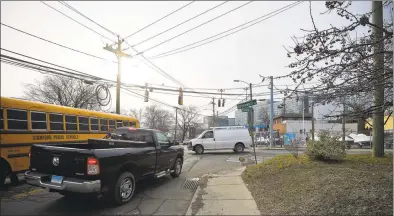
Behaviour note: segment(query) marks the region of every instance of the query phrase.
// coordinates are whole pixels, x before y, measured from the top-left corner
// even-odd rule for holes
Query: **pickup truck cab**
[[[153,177],[158,178],[169,175],[175,178],[180,175],[183,163],[184,150],[178,146],[174,146],[163,133],[157,130],[120,127],[111,135],[109,139],[89,139],[87,144],[36,145],[33,145],[30,153],[30,168],[25,174],[25,179],[28,184],[50,189],[51,192],[57,192],[65,196],[71,196],[77,194],[94,194],[101,195],[108,198],[116,204],[123,204],[129,202],[134,195],[136,182],[148,177]]]

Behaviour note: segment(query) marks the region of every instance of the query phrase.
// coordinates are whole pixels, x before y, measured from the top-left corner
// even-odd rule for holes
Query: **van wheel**
[[[182,159],[178,157],[178,159],[177,157],[173,166],[174,173],[173,171],[170,175],[174,178],[176,178],[180,176],[182,168],[183,163]]]
[[[130,201],[132,198],[134,194],[135,190],[135,179],[132,173],[128,172],[125,172],[121,174],[117,180],[116,185],[110,190],[110,194],[112,202],[118,205],[121,205],[126,203]]]
[[[234,148],[234,149],[236,153],[240,153],[244,152],[244,148],[243,144],[239,143],[237,143]]]
[[[202,145],[198,145],[194,147],[196,148],[194,150],[196,154],[203,154],[204,150],[203,146]]]

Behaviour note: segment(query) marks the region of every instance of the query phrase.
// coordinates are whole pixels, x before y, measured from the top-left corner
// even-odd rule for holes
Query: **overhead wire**
[[[87,26],[81,23],[73,18],[69,16],[57,9],[42,1],[40,2],[52,9],[65,16],[73,21],[86,28],[102,37],[107,39],[113,42],[115,42],[114,40],[109,38]]]
[[[102,25],[96,22],[79,11],[70,5],[63,1],[57,1],[60,3],[64,6],[72,10],[80,15],[85,18],[92,22],[103,29],[115,36],[118,37],[119,35],[110,30]]]
[[[19,32],[30,36],[41,40],[55,45],[59,46],[63,48],[77,52],[81,54],[82,54],[99,59],[112,62],[114,63],[118,63],[116,61],[112,61],[98,56],[81,51],[73,48],[71,48],[67,46],[54,42],[43,38],[32,34],[21,30],[3,23],[1,23],[1,25],[9,28]]]
[[[166,40],[148,48],[141,52],[136,55],[139,55],[155,48],[170,41],[183,35],[196,29],[213,21],[228,14],[245,6],[253,2],[254,1],[250,1],[237,7],[220,15],[213,18],[194,27],[190,29],[172,37]]]
[[[224,31],[214,35],[198,41],[168,51],[149,57],[147,58],[151,59],[155,59],[172,55],[180,53],[199,47],[210,43],[226,37],[245,29],[255,25],[272,17],[273,17],[302,3],[303,2],[299,1],[298,2],[290,4],[274,11],[259,17],[255,19],[242,24]],[[214,37],[216,37],[222,35],[222,34],[226,34],[217,38]],[[207,42],[200,44],[198,43],[205,42],[203,41],[207,41]],[[232,32],[227,34],[224,33],[230,32]],[[267,17],[265,19],[261,19],[265,17]],[[245,26],[249,24],[251,24],[249,26]],[[232,31],[236,29],[239,29],[235,31]],[[184,50],[181,50],[185,48],[188,48]],[[210,40],[212,38],[216,39]],[[239,27],[244,27],[242,28]],[[197,45],[195,46],[192,45]]]
[[[153,25],[160,21],[177,12],[183,9],[191,4],[195,2],[196,1],[192,1],[183,6],[162,17],[155,21],[140,29],[129,35],[123,38],[126,39],[127,39],[132,36],[136,34]]]
[[[213,7],[206,10],[201,13],[197,14],[197,15],[186,20],[182,22],[177,24],[170,28],[163,31],[148,38],[132,45],[133,47],[136,46],[137,46],[150,40],[167,32],[188,22],[198,17],[223,5],[226,3],[228,3],[228,1],[226,1],[221,3],[217,5],[216,5]]]

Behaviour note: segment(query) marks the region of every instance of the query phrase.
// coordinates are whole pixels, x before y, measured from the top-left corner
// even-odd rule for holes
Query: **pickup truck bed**
[[[105,194],[118,204],[122,204],[130,200],[135,190],[135,182],[147,177],[153,176],[158,178],[170,174],[174,177],[179,176],[183,161],[183,148],[172,146],[170,142],[164,140],[160,131],[143,129],[118,128],[113,139],[90,139],[87,144],[38,145],[33,145],[31,149],[30,158],[30,169],[25,173],[25,177],[28,184],[37,186],[47,188],[54,192],[58,192],[64,195],[71,195],[74,193],[90,193]],[[121,190],[125,190],[124,182],[129,182],[127,187],[131,190],[129,196],[122,198]]]

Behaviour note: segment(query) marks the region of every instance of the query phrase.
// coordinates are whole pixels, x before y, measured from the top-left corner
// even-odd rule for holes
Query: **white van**
[[[198,154],[202,154],[206,150],[214,150],[231,149],[235,152],[239,153],[244,151],[244,149],[252,146],[252,140],[249,131],[246,127],[240,126],[232,126],[227,127],[216,127],[210,128],[213,130],[206,130],[196,138],[189,141],[188,145],[188,149],[194,151]]]

